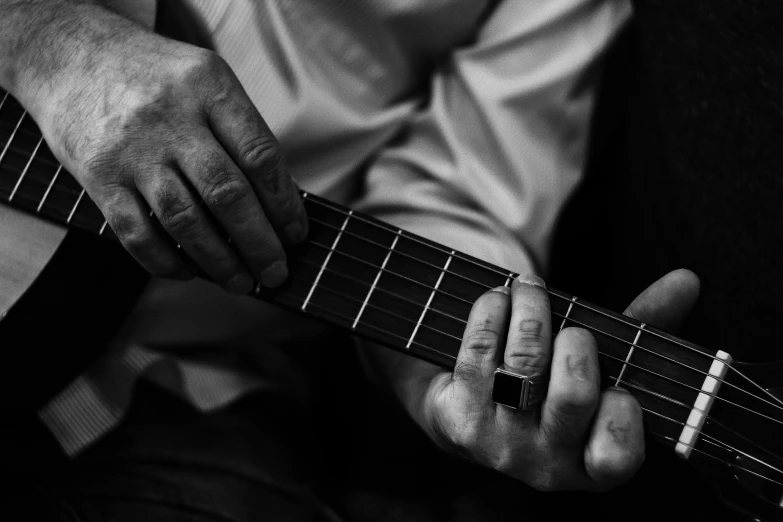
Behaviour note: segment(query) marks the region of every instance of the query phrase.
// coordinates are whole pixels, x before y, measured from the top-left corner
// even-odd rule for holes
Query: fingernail
[[[615,391],[625,393],[630,393],[627,389],[617,386],[611,386],[606,389],[608,390]]]
[[[236,275],[230,279],[226,286],[228,291],[235,294],[241,294],[243,295],[249,293],[253,289],[254,283],[253,278],[247,274],[242,273]]]
[[[505,286],[501,286],[491,289],[492,292],[496,292],[508,295],[510,294],[510,288]]]
[[[290,242],[295,243],[301,242],[304,238],[305,234],[300,222],[296,221],[291,223],[286,226],[284,230],[285,234]]]
[[[271,288],[277,287],[284,282],[288,275],[286,264],[284,261],[277,261],[263,271],[260,277],[260,280],[263,286]]]
[[[517,279],[522,283],[538,286],[546,288],[545,282],[539,277],[531,273],[526,274],[520,274]]]

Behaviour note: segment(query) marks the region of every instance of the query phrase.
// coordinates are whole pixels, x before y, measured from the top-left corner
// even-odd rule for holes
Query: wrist
[[[128,20],[106,9],[98,1],[78,3],[62,0],[15,2],[7,6],[0,0],[0,79],[0,85],[15,97],[35,116],[44,111],[46,106],[57,103],[57,90],[75,85],[74,81],[84,78],[97,63],[96,57],[106,42],[121,35],[134,25]]]

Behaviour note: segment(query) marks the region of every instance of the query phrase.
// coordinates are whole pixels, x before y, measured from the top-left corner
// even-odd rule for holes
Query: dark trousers
[[[704,494],[698,478],[668,453],[648,444],[648,463],[634,482],[607,495],[583,493],[540,494],[509,478],[451,457],[437,450],[391,399],[358,376],[361,371],[344,342],[332,348],[319,347],[326,357],[313,360],[314,399],[309,402],[293,401],[284,393],[265,391],[249,396],[218,412],[205,415],[153,385],[139,383],[132,407],[122,425],[72,462],[59,462],[46,456],[43,443],[17,430],[4,429],[0,439],[5,450],[5,484],[0,491],[0,520],[108,522],[151,521],[288,521],[329,520],[401,522],[600,519],[605,520],[722,520],[727,513],[711,500],[693,504],[694,495]]]

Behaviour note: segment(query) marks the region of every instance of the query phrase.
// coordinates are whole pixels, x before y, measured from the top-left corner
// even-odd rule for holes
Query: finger
[[[159,171],[140,180],[139,190],[147,201],[163,227],[193,261],[202,268],[210,278],[233,293],[246,294],[253,288],[254,280],[237,254],[221,235],[179,173],[170,167],[161,167]]]
[[[641,466],[644,460],[645,448],[641,409],[635,398],[628,392],[619,388],[609,388],[602,395],[593,426],[584,453],[585,470],[588,476],[599,489],[607,489],[627,482]]]
[[[139,194],[123,187],[112,196],[107,198],[98,195],[93,199],[100,208],[113,232],[124,247],[146,271],[156,276],[180,279],[192,279],[195,275],[195,269],[160,232],[150,217],[147,207]]]
[[[586,330],[579,328],[566,328],[555,338],[551,374],[547,395],[542,406],[541,422],[539,428],[540,439],[551,448],[559,449],[564,448],[578,449],[580,455],[585,442],[600,397],[600,376],[597,345],[593,336]]]
[[[524,375],[547,374],[551,357],[551,322],[549,300],[544,281],[534,275],[528,274],[517,278],[512,284],[512,309],[508,337],[506,344],[503,361],[506,369]]]
[[[208,115],[210,124],[217,138],[253,186],[267,216],[282,239],[289,244],[298,243],[304,239],[308,230],[308,222],[305,210],[297,188],[289,174],[277,140],[237,80],[232,95],[224,97],[221,102],[210,105]]]
[[[490,404],[493,373],[500,364],[502,349],[505,342],[510,311],[510,289],[506,287],[499,287],[483,294],[474,304],[468,319],[453,373],[453,383],[457,388],[467,392],[464,398],[482,405]]]
[[[693,272],[683,269],[670,272],[654,283],[639,295],[626,310],[625,314],[653,326],[670,331],[676,330],[687,316],[699,296],[699,279]]]
[[[253,189],[246,177],[238,168],[216,140],[205,130],[194,140],[186,153],[180,156],[179,163],[186,177],[193,185],[211,212],[227,234],[254,276],[266,287],[276,287],[287,278],[286,258],[282,246],[264,213]]]

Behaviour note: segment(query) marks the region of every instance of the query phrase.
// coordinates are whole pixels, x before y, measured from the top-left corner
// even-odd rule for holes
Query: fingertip
[[[280,260],[273,263],[263,270],[260,276],[260,281],[263,286],[270,288],[275,288],[283,284],[283,282],[288,278],[288,269],[285,261]]]
[[[588,474],[597,484],[612,487],[625,483],[638,471],[645,459],[645,445],[641,409],[635,398],[626,390],[619,388],[612,388],[605,391],[595,419],[589,442],[585,450],[585,467]]]

